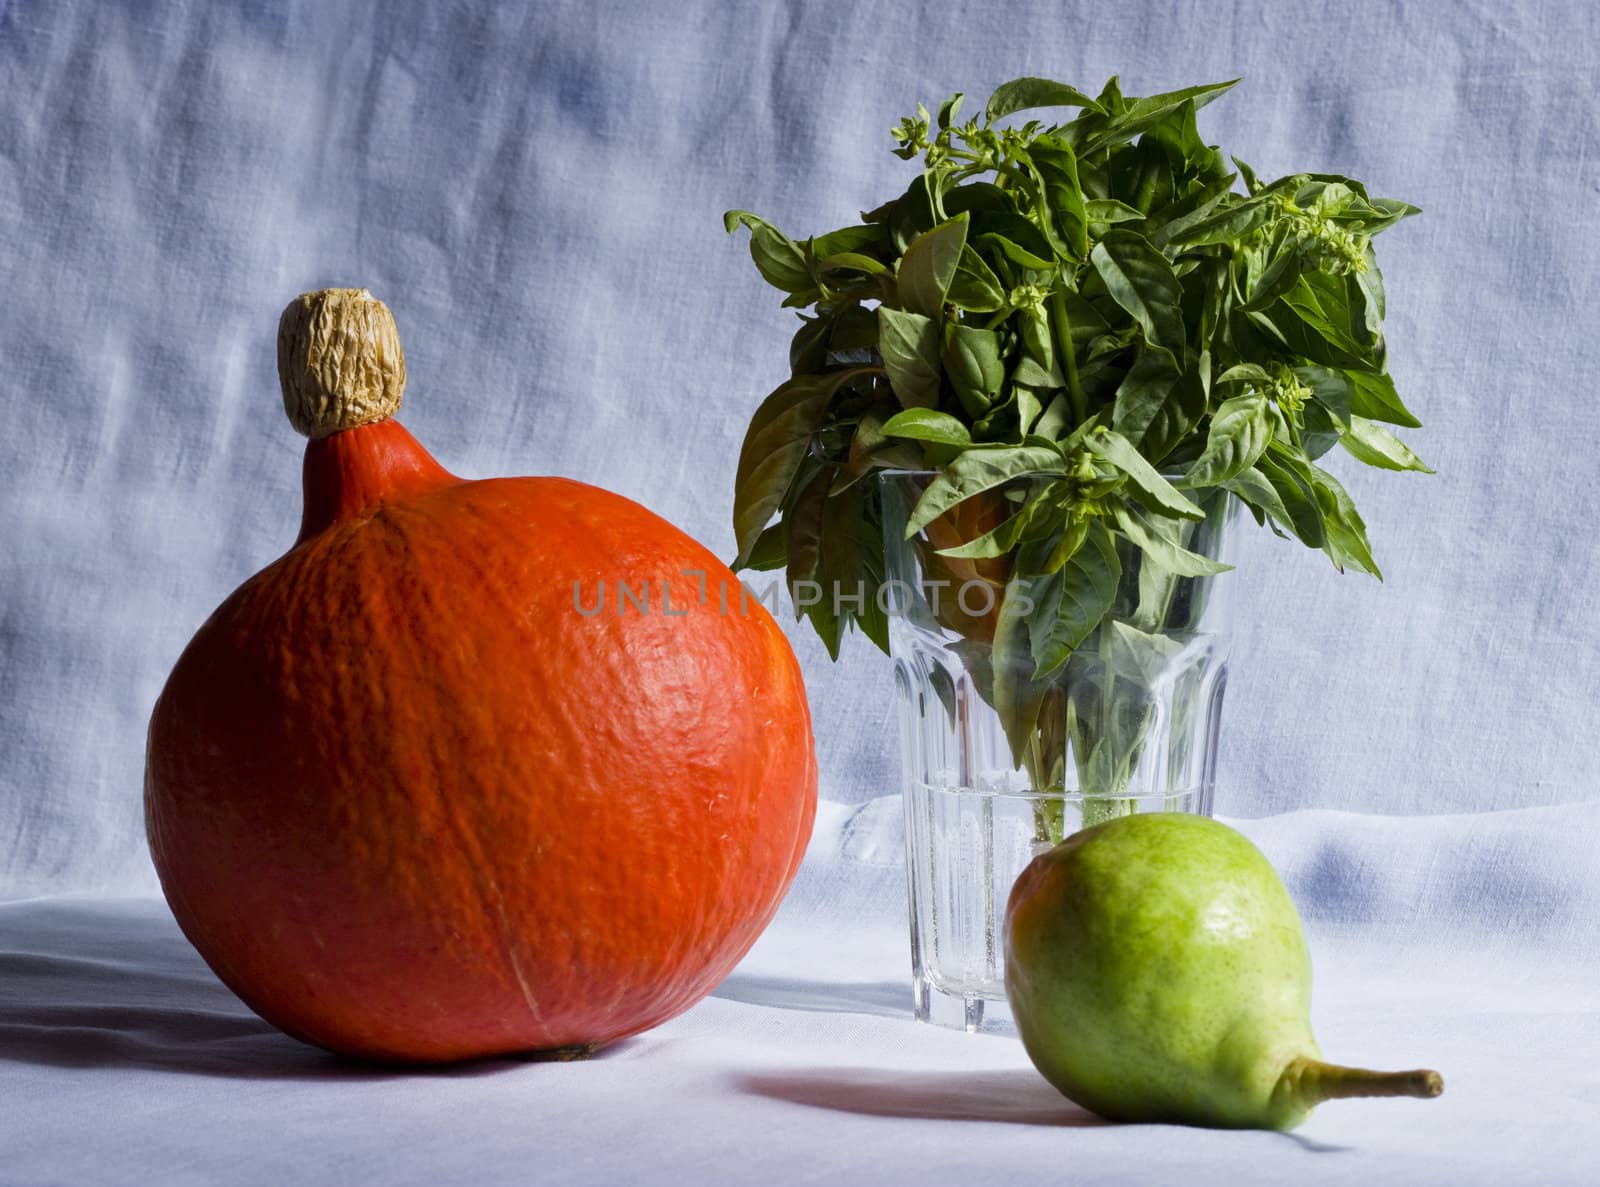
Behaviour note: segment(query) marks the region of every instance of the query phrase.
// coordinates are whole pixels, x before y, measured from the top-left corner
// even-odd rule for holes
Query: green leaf
[[[1003,84],[992,93],[986,106],[986,123],[990,124],[1018,111],[1047,107],[1071,106],[1100,110],[1098,102],[1069,85],[1037,77],[1023,77]]]
[[[1186,102],[1193,102],[1196,109],[1204,106],[1236,84],[1239,78],[1222,83],[1201,85],[1133,100],[1109,122],[1104,132],[1090,139],[1083,148],[1082,155],[1088,155],[1113,144],[1125,142],[1179,108]]]
[[[1180,546],[1168,533],[1172,531],[1171,521],[1162,521],[1160,517],[1146,519],[1127,505],[1116,508],[1115,518],[1123,533],[1142,550],[1148,560],[1158,564],[1178,576],[1193,577],[1209,576],[1229,570],[1232,566],[1210,559]]]
[[[1249,505],[1266,514],[1278,525],[1292,529],[1292,520],[1278,491],[1259,469],[1253,468],[1242,471],[1220,485]]]
[[[969,243],[963,247],[959,263],[945,298],[958,308],[972,312],[993,312],[1005,307],[1006,296],[1003,286],[990,267]]]
[[[1191,439],[1191,430],[1205,414],[1209,400],[1203,375],[1196,367],[1185,370],[1155,414],[1139,443],[1140,451],[1154,463],[1164,462],[1178,447]],[[1209,357],[1202,353],[1202,360]]]
[[[1147,459],[1120,433],[1102,428],[1087,435],[1085,442],[1089,449],[1125,474],[1138,498],[1154,510],[1166,515],[1201,520],[1205,513],[1157,472]]]
[[[992,683],[993,705],[1006,735],[1014,766],[1021,767],[1022,756],[1026,755],[1049,685],[1031,678],[1034,666],[1029,647],[1030,622],[1037,609],[1030,613],[1023,610],[1024,598],[1034,602],[1032,587],[1035,583],[1016,581],[1007,585],[997,618],[989,658],[989,673]],[[969,661],[968,671],[974,670]]]
[[[1032,427],[1031,432],[1036,435],[1052,441],[1058,440],[1067,429],[1070,423],[1072,414],[1070,400],[1066,393],[1060,393],[1051,399],[1044,409],[1039,419]]]
[[[1225,204],[1203,216],[1186,220],[1181,225],[1176,222],[1167,228],[1166,242],[1174,246],[1197,247],[1235,242],[1265,223],[1273,211],[1273,199],[1268,197],[1242,199],[1230,204]]]
[[[791,341],[790,354],[791,373],[821,372],[827,365],[829,340],[835,324],[830,317],[805,318],[802,314],[800,327],[795,333]]]
[[[940,348],[938,326],[932,319],[917,314],[880,306],[877,311],[879,330],[879,348],[890,383],[898,399],[907,407],[934,407],[938,401],[940,374],[939,360]]]
[[[1065,462],[1058,450],[1041,446],[975,447],[960,454],[928,486],[909,517],[906,533],[908,539],[951,507],[973,496],[1022,476],[1036,473],[1065,474]]]
[[[964,449],[971,447],[972,441],[967,426],[957,418],[947,413],[925,408],[911,408],[900,412],[889,419],[882,427],[883,434],[888,437],[934,442]]]
[[[998,252],[1007,259],[1023,268],[1038,271],[1045,271],[1054,267],[1053,261],[1044,254],[1021,245],[1008,236],[995,232],[987,232],[977,237],[976,242]],[[1048,242],[1043,240],[1043,236],[1038,236],[1041,242],[1034,246],[1049,250]]]
[[[859,272],[868,275],[876,275],[887,271],[886,265],[875,259],[858,253],[842,252],[817,260],[817,271],[819,275],[844,270]]]
[[[855,486],[842,495],[830,497],[824,507],[822,527],[823,550],[816,574],[829,600],[828,614],[837,616],[840,633],[853,622],[881,649],[888,652],[887,618],[877,605],[877,594],[883,583],[882,535],[875,511],[875,496],[862,486]],[[832,604],[835,590],[840,594],[837,605]]]
[[[1255,171],[1251,166],[1236,156],[1232,156],[1231,159],[1241,179],[1245,182],[1247,193],[1254,195],[1262,188]]]
[[[864,224],[845,227],[814,238],[811,242],[813,255],[820,259],[843,253],[861,253],[871,249],[883,250],[888,246],[886,233],[882,224]]]
[[[901,303],[907,311],[933,319],[942,319],[946,294],[955,276],[966,241],[969,215],[964,213],[920,235],[909,244],[898,265],[897,278]]]
[[[1252,467],[1270,442],[1273,431],[1266,397],[1257,391],[1225,400],[1212,416],[1204,451],[1185,474],[1184,484],[1189,487],[1219,485]]]
[[[1260,253],[1249,253],[1251,265],[1246,278],[1245,291],[1246,301],[1243,307],[1247,312],[1256,313],[1267,309],[1294,288],[1301,278],[1303,263],[1300,251],[1292,242],[1284,242],[1269,257],[1255,258]]]
[[[1354,394],[1354,385],[1351,378],[1347,373],[1327,367],[1312,365],[1293,368],[1296,378],[1310,390],[1316,403],[1326,410],[1333,421],[1340,426],[1348,426],[1351,414],[1351,406]]]
[[[942,358],[945,372],[957,397],[970,417],[979,417],[989,408],[1005,379],[1005,366],[1000,356],[999,337],[994,331],[957,323],[947,323],[945,345]]]
[[[1350,407],[1351,413],[1375,420],[1412,428],[1420,427],[1421,423],[1402,402],[1389,375],[1350,371],[1345,373],[1352,384]]]
[[[1310,276],[1302,274],[1282,297],[1283,303],[1295,312],[1303,322],[1337,350],[1358,358],[1370,358],[1371,345],[1359,341],[1353,332],[1349,308],[1343,295],[1313,282]]]
[[[1087,222],[1111,224],[1141,220],[1146,217],[1144,213],[1137,209],[1115,199],[1099,198],[1087,200],[1084,204]]]
[[[1302,460],[1296,465],[1288,464],[1284,458],[1275,455],[1270,451],[1258,461],[1257,467],[1276,492],[1287,516],[1285,523],[1303,543],[1312,548],[1324,548],[1326,533],[1321,508],[1315,490],[1306,471],[1309,464]]]
[[[1092,249],[1091,260],[1111,296],[1142,328],[1147,341],[1180,356],[1184,348],[1185,336],[1181,306],[1182,286],[1166,257],[1142,236],[1126,228],[1114,228]]]
[[[956,92],[949,97],[939,108],[937,119],[937,125],[940,130],[946,130],[950,128],[964,101],[964,93]]]
[[[1164,250],[1172,245],[1174,238],[1208,217],[1230,201],[1242,201],[1231,189],[1237,174],[1224,174],[1208,184],[1183,196],[1150,217],[1145,232],[1155,246]]]
[[[829,340],[830,349],[836,352],[846,352],[856,350],[874,350],[878,347],[879,327],[875,309],[868,309],[853,303],[835,311],[832,318],[833,328]]]
[[[1121,568],[1114,541],[1104,524],[1096,522],[1090,526],[1082,546],[1058,570],[1035,584],[1035,611],[1029,632],[1035,680],[1057,671],[1110,611],[1121,577]]]
[[[1132,682],[1141,691],[1159,683],[1169,672],[1173,661],[1184,649],[1183,642],[1163,634],[1145,631],[1124,622],[1114,620],[1108,623],[1112,664],[1118,675]]]
[[[774,287],[792,294],[804,293],[814,286],[803,249],[764,219],[748,211],[730,210],[724,214],[725,229],[731,234],[742,224],[752,232],[750,247],[752,257],[760,274]]]
[[[1377,422],[1360,416],[1351,416],[1349,430],[1340,439],[1340,443],[1357,459],[1369,465],[1390,470],[1433,472],[1414,452],[1387,429]]]
[[[1016,511],[996,527],[969,541],[937,550],[939,555],[954,558],[979,559],[1003,556],[1012,550],[1033,521],[1056,504],[1064,490],[1062,484],[1051,483],[1043,489],[1031,492]]]
[[[809,448],[812,436],[824,421],[829,403],[841,386],[854,379],[877,372],[876,368],[862,367],[816,375],[797,375],[784,382],[765,399],[753,416],[742,445],[736,474],[733,522],[739,555],[735,568],[746,563],[762,530],[781,505]]]
[[[1087,214],[1075,154],[1069,142],[1064,138],[1043,134],[1036,137],[1029,146],[1028,155],[1047,206],[1055,216],[1054,226],[1070,243],[1074,254],[1079,257],[1088,250]],[[1047,221],[1044,228],[1047,236],[1052,228],[1051,223]]]
[[[835,612],[833,600],[824,582],[819,581],[823,547],[837,543],[826,539],[824,517],[829,500],[828,491],[833,479],[832,467],[823,466],[805,486],[782,520],[788,557],[786,580],[798,619],[809,619],[833,660],[838,658],[843,626]],[[801,584],[813,581],[823,586],[822,596],[815,601],[801,597]]]
[[[1117,388],[1112,423],[1114,428],[1131,441],[1140,441],[1165,404],[1182,372],[1170,352],[1159,348],[1141,347],[1125,378]]]
[[[1300,412],[1300,444],[1308,459],[1314,460],[1322,456],[1332,449],[1348,431],[1348,417],[1341,425],[1321,402],[1312,400],[1306,402]]]
[[[752,547],[749,555],[742,567],[755,571],[770,571],[785,567],[787,560],[782,523],[774,523],[764,529]]]
[[[1354,567],[1382,580],[1382,575],[1373,558],[1363,522],[1345,488],[1330,474],[1307,462],[1306,467],[1321,511],[1325,532],[1324,550],[1341,572],[1347,567]]]

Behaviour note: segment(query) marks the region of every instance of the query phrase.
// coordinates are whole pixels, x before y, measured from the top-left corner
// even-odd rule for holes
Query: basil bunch
[[[887,650],[887,621],[872,595],[885,578],[875,469],[938,470],[912,515],[912,533],[1006,483],[1029,478],[1027,498],[971,520],[991,527],[938,552],[950,558],[1003,558],[1005,571],[1055,595],[1037,598],[1024,629],[998,631],[982,643],[1028,657],[1033,681],[1046,682],[1111,613],[1131,555],[1145,581],[1203,576],[1221,568],[1184,545],[1204,503],[1232,492],[1273,530],[1325,551],[1335,565],[1379,575],[1361,518],[1343,486],[1315,462],[1335,444],[1374,467],[1428,469],[1385,425],[1418,426],[1385,371],[1384,292],[1370,237],[1417,211],[1403,202],[1371,197],[1359,181],[1328,174],[1297,174],[1267,183],[1199,138],[1195,112],[1234,84],[1210,84],[1144,98],[1123,97],[1114,77],[1095,98],[1062,83],[1024,77],[996,89],[979,120],[958,123],[962,94],[894,129],[897,155],[923,165],[904,193],[843,228],[799,241],[745,210],[725,215],[728,231],[748,226],[755,266],[802,314],[790,351],[790,375],[756,410],[738,461],[734,513],[739,568],[787,569],[787,581],[867,589],[864,601],[815,601],[804,610],[833,656],[850,621]],[[1077,108],[1070,123],[999,126],[1021,110]],[[1007,721],[1020,760],[1038,709],[1035,705]]]

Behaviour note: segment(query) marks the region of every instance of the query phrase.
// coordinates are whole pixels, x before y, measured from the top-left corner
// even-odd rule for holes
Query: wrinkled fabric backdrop
[[[784,373],[791,318],[719,221],[726,207],[750,207],[797,234],[827,230],[902,189],[912,167],[891,156],[888,128],[915,106],[1032,72],[1095,89],[1114,71],[1133,94],[1243,75],[1241,86],[1202,113],[1202,133],[1270,175],[1306,169],[1343,171],[1426,211],[1379,240],[1390,296],[1391,371],[1427,427],[1407,437],[1439,475],[1391,475],[1337,462],[1367,520],[1387,583],[1335,573],[1322,556],[1251,528],[1242,547],[1218,809],[1236,817],[1314,807],[1375,814],[1471,813],[1593,799],[1600,776],[1593,698],[1600,683],[1594,314],[1600,247],[1600,121],[1594,100],[1595,5],[1135,3],[825,3],[46,3],[0,3],[0,274],[8,282],[0,338],[0,895],[153,890],[140,803],[145,721],[164,677],[189,635],[227,592],[287,547],[297,527],[301,446],[278,407],[273,338],[279,309],[302,289],[364,284],[393,306],[409,358],[406,422],[449,468],[468,476],[551,472],[610,487],[652,506],[727,557],[733,468],[746,417]],[[825,798],[858,805],[896,790],[889,664],[857,636],[836,666],[807,632],[789,625],[811,687]]]

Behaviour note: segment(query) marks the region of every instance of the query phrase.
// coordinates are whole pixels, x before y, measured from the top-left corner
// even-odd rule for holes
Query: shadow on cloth
[[[822,982],[743,974],[736,971],[724,980],[711,995],[724,1000],[771,1008],[818,1012],[866,1014],[886,1017],[911,1018],[911,994],[908,982]]]
[[[1061,1127],[1094,1127],[1108,1124],[1062,1096],[1032,1068],[970,1072],[905,1072],[841,1067],[801,1072],[752,1074],[735,1077],[735,1085],[747,1093],[815,1108],[879,1117],[994,1122]]]
[[[476,1076],[517,1069],[539,1057],[509,1058],[446,1066],[393,1067],[347,1059],[290,1038],[248,1010],[210,971],[181,935],[169,916],[146,910],[108,910],[97,905],[55,903],[26,939],[30,951],[18,951],[8,928],[0,925],[0,1060],[70,1068],[137,1068],[204,1076],[249,1079],[370,1081],[419,1076],[448,1077]],[[597,1054],[598,1059],[627,1048],[625,1041]],[[0,914],[0,924],[14,923],[15,915]]]

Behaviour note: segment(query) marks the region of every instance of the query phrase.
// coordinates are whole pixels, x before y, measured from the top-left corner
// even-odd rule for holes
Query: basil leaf
[[[1354,397],[1354,384],[1350,375],[1344,372],[1322,366],[1303,366],[1293,368],[1296,378],[1310,390],[1313,398],[1328,414],[1334,423],[1341,427],[1349,425],[1352,401]]]
[[[1071,410],[1069,397],[1064,393],[1055,396],[1044,409],[1039,419],[1032,427],[1032,433],[1040,437],[1053,441],[1058,440],[1067,429],[1070,422]]]
[[[1325,533],[1324,550],[1341,572],[1347,567],[1354,567],[1382,580],[1381,572],[1373,559],[1364,524],[1345,488],[1330,474],[1308,463],[1306,467],[1321,511]]]
[[[941,104],[937,117],[937,125],[940,130],[948,130],[951,126],[961,107],[964,100],[964,93],[956,92]]]
[[[1036,680],[1056,672],[1110,611],[1122,574],[1116,547],[1107,528],[1100,521],[1090,525],[1083,543],[1058,571],[1035,583],[1035,614],[1028,630]]]
[[[1185,337],[1181,308],[1182,288],[1167,258],[1142,236],[1119,226],[1111,230],[1091,251],[1091,261],[1110,295],[1142,328],[1147,341],[1178,355],[1184,349]]]
[[[884,370],[897,397],[905,407],[934,407],[938,401],[940,376],[939,355],[939,334],[936,321],[918,314],[881,306],[877,310],[879,329],[878,347],[884,362]]]
[[[1120,433],[1102,428],[1088,435],[1084,442],[1090,450],[1126,475],[1137,497],[1148,506],[1162,514],[1199,520],[1204,518],[1204,512],[1160,475],[1138,450]]]
[[[1312,548],[1324,548],[1326,533],[1321,508],[1308,474],[1308,463],[1301,462],[1297,467],[1288,464],[1269,447],[1269,453],[1258,460],[1257,467],[1276,492],[1287,516],[1285,523],[1303,543]]]
[[[1420,427],[1421,423],[1402,402],[1389,375],[1350,371],[1345,373],[1352,386],[1350,412],[1371,419],[1412,428]]]
[[[1278,525],[1292,529],[1292,519],[1278,491],[1259,469],[1251,468],[1243,471],[1220,485],[1256,510],[1266,514]]]
[[[827,365],[829,340],[834,327],[833,319],[826,317],[806,318],[802,315],[802,325],[795,333],[791,341],[790,352],[790,371],[795,374],[822,371]]]
[[[1034,520],[1060,495],[1061,484],[1052,483],[1042,490],[1031,492],[1018,509],[1000,524],[970,541],[936,550],[939,555],[952,558],[981,559],[1003,556],[1013,549]],[[1050,495],[1053,490],[1058,492],[1057,496]]]
[[[1081,257],[1088,249],[1086,206],[1079,177],[1076,156],[1069,142],[1062,138],[1044,134],[1035,138],[1028,151],[1029,158],[1035,167],[1043,195],[1047,198],[1050,211],[1054,213],[1058,230],[1069,241],[1075,255]]]
[[[830,401],[845,383],[876,372],[877,368],[855,368],[818,375],[795,375],[775,389],[755,412],[742,445],[736,473],[733,524],[740,556],[734,567],[743,567],[762,530],[782,504],[808,450],[813,435],[822,424]]]
[[[999,339],[993,331],[957,323],[948,323],[942,360],[945,372],[958,399],[969,415],[976,418],[989,408],[1005,379],[1005,366],[1000,356]]]
[[[824,507],[822,526],[823,549],[816,574],[829,603],[828,615],[836,614],[840,633],[851,623],[861,629],[882,651],[888,651],[888,626],[886,614],[878,608],[877,595],[884,582],[881,532],[876,521],[874,494],[859,485],[841,495],[830,497]],[[841,594],[835,607],[833,592]],[[859,604],[853,603],[856,594],[861,595]]]
[[[908,539],[951,507],[973,496],[1022,476],[1035,473],[1065,475],[1065,461],[1056,449],[1037,446],[975,447],[960,454],[929,484],[910,515],[906,533]]]
[[[1006,258],[1024,268],[1039,271],[1051,269],[1054,265],[1052,260],[1045,255],[1025,247],[1008,237],[997,232],[986,232],[978,237],[977,242],[998,252]],[[1048,252],[1050,245],[1039,236],[1041,242],[1037,245]]]
[[[779,289],[792,294],[802,293],[814,287],[803,249],[765,220],[748,211],[730,210],[724,214],[724,225],[728,233],[733,233],[742,224],[751,230],[750,250],[758,271],[768,283]]]
[[[1184,650],[1183,642],[1163,634],[1145,631],[1124,622],[1113,620],[1106,625],[1110,636],[1112,664],[1119,675],[1126,677],[1142,690],[1160,682],[1169,670],[1174,660]]]
[[[1356,458],[1369,465],[1392,470],[1434,472],[1412,450],[1378,422],[1358,416],[1351,416],[1349,431],[1340,438],[1340,443]]]
[[[1300,444],[1308,459],[1315,460],[1321,457],[1334,447],[1348,431],[1348,416],[1342,425],[1325,406],[1319,402],[1313,400],[1305,403],[1300,412]]]
[[[989,124],[1019,111],[1045,107],[1073,106],[1099,110],[1099,103],[1069,85],[1037,77],[1022,77],[1003,84],[992,93],[986,105],[985,120]]]
[[[911,408],[900,412],[889,419],[882,427],[883,434],[888,437],[934,442],[965,449],[972,445],[972,439],[966,425],[950,414],[925,408]]]
[[[1179,445],[1190,439],[1191,430],[1205,414],[1208,402],[1203,375],[1196,368],[1185,371],[1171,389],[1166,399],[1159,407],[1140,441],[1140,448],[1153,463],[1165,462]]]
[[[1126,141],[1188,102],[1192,102],[1196,108],[1202,107],[1235,85],[1240,79],[1234,79],[1223,83],[1195,86],[1135,100],[1127,105],[1111,119],[1105,131],[1093,138],[1084,146],[1083,155],[1088,155],[1113,144]]]
[[[1112,424],[1114,429],[1132,441],[1140,441],[1160,412],[1181,375],[1177,362],[1169,352],[1159,348],[1141,347],[1132,366],[1116,391]]]
[[[1151,217],[1144,231],[1155,246],[1164,250],[1173,244],[1176,237],[1204,220],[1227,204],[1229,200],[1242,201],[1231,189],[1237,174],[1225,174],[1216,180],[1166,207],[1157,215]]]
[[[1271,441],[1273,431],[1265,396],[1257,391],[1225,400],[1213,414],[1203,453],[1185,474],[1184,485],[1191,487],[1219,485],[1252,467]]]
[[[868,275],[876,275],[887,271],[886,265],[871,257],[856,253],[842,252],[816,260],[816,270],[820,280],[825,273],[840,271],[853,271]]]
[[[921,234],[908,245],[899,263],[897,277],[900,300],[906,311],[936,320],[942,318],[946,294],[956,273],[966,240],[969,216],[964,213]]]
[[[1174,246],[1195,247],[1232,243],[1244,237],[1265,223],[1273,212],[1272,197],[1243,199],[1231,204],[1226,204],[1206,214],[1170,226],[1165,237],[1167,243]]]
[[[1190,551],[1177,543],[1166,533],[1172,531],[1170,520],[1164,521],[1159,517],[1148,519],[1140,515],[1127,505],[1117,508],[1114,514],[1119,528],[1144,554],[1146,558],[1178,576],[1195,577],[1208,576],[1229,570],[1232,566],[1211,559]]]
[[[1116,199],[1088,199],[1084,205],[1087,222],[1111,224],[1145,219],[1145,213]]]
[[[832,658],[836,658],[842,632],[841,625],[832,609],[832,600],[825,596],[812,603],[800,597],[802,585],[817,579],[823,544],[823,518],[832,479],[831,467],[820,465],[801,487],[798,496],[786,507],[782,521],[787,556],[786,583],[795,607],[796,621],[809,619]]]
[[[742,567],[754,571],[770,571],[785,567],[787,560],[782,523],[776,523],[765,528],[755,542]]]
[[[1037,613],[1036,582],[1015,581],[1008,585],[1001,603],[989,656],[989,675],[992,682],[993,704],[1005,732],[1014,767],[1020,768],[1050,686],[1031,677],[1034,666],[1029,647],[1030,625],[1033,614]],[[1024,597],[1035,606],[1032,612],[1025,611]]]
[[[886,231],[881,224],[863,224],[839,229],[811,240],[812,252],[818,259],[844,253],[861,253],[871,249],[884,250],[888,245]]]
[[[1006,295],[1001,283],[989,266],[971,245],[963,245],[959,262],[946,295],[949,303],[969,312],[993,312],[1005,307]]]
[[[1282,297],[1283,303],[1297,314],[1303,322],[1337,350],[1357,358],[1370,358],[1370,343],[1361,343],[1353,333],[1349,308],[1343,295],[1305,275],[1301,275]]]

